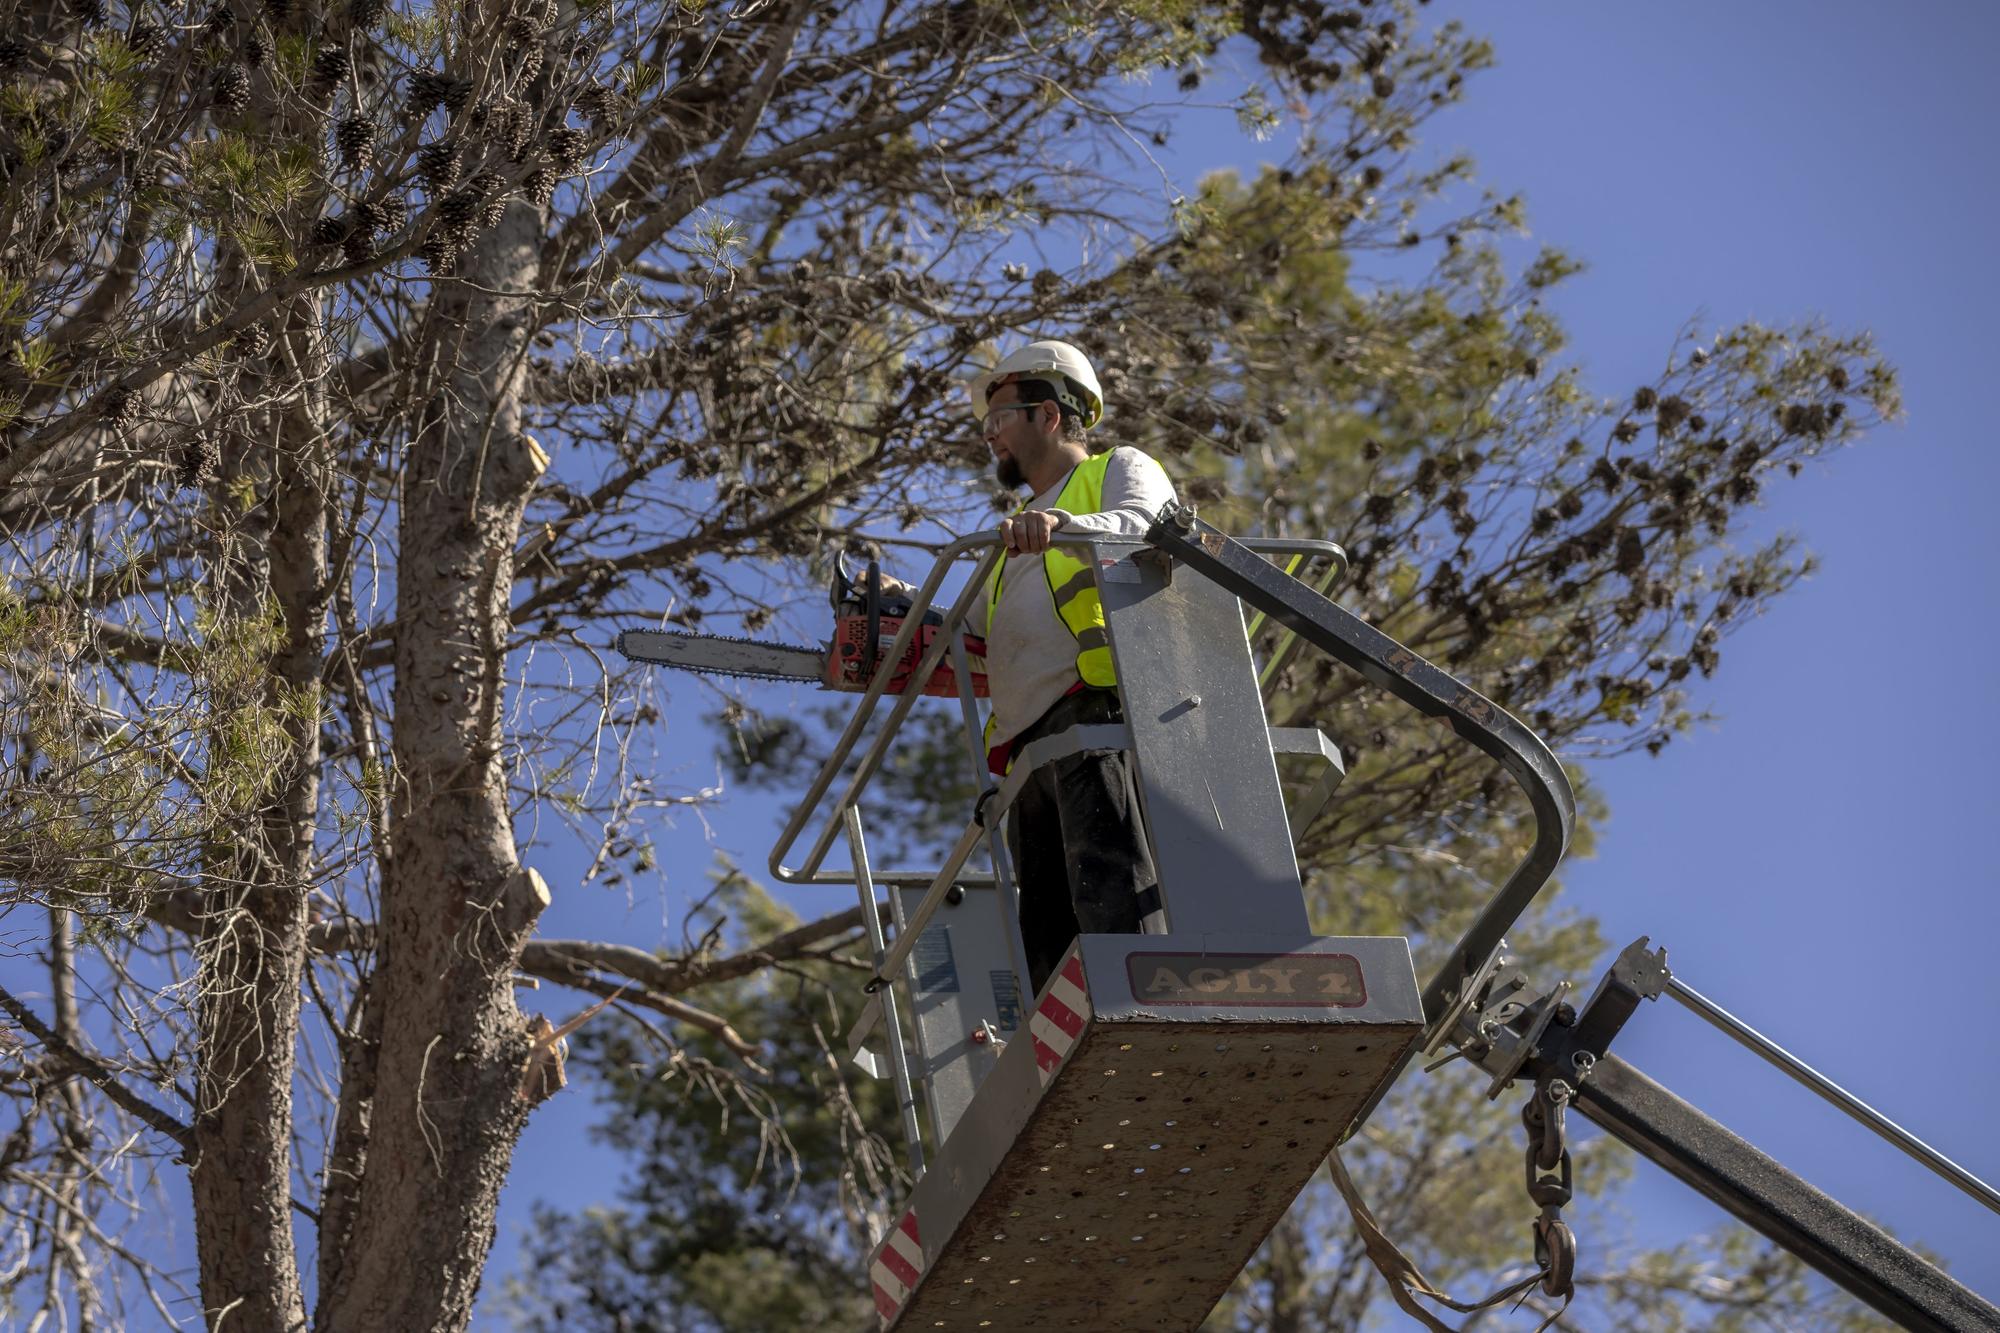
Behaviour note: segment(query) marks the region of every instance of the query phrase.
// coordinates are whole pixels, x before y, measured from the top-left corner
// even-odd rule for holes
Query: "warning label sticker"
[[[948,928],[940,924],[931,924],[919,935],[912,953],[916,977],[916,990],[921,993],[953,993],[959,991],[960,985]]]
[[[1013,1032],[1019,1028],[1021,1019],[1021,1000],[1018,980],[1011,969],[994,969],[989,973],[994,999],[997,1027],[1003,1032]]]

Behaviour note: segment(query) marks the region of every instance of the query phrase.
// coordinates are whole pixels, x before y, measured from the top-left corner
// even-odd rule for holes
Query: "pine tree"
[[[692,756],[657,729],[649,682],[587,647],[670,606],[683,623],[761,624],[827,546],[990,523],[996,500],[956,382],[1003,341],[1066,334],[1097,351],[1114,402],[1104,439],[1147,447],[1228,525],[1341,534],[1357,606],[1560,740],[1587,729],[1625,747],[1664,744],[1694,719],[1730,632],[1797,579],[1796,550],[1741,540],[1743,511],[1895,410],[1895,379],[1864,340],[1816,328],[1720,330],[1674,353],[1647,407],[1592,408],[1534,296],[1562,278],[1560,256],[1509,275],[1490,243],[1520,218],[1509,200],[1452,210],[1442,193],[1465,173],[1410,158],[1422,122],[1487,61],[1483,45],[1405,5],[915,5],[858,28],[848,6],[462,6],[375,21],[269,1],[159,26],[139,60],[95,3],[58,8],[18,34],[0,147],[9,211],[0,293],[0,897],[46,980],[0,994],[22,1036],[0,1190],[26,1262],[86,1325],[146,1326],[173,1241],[118,1169],[167,1178],[191,1209],[199,1303],[245,1329],[466,1327],[518,1133],[541,1100],[562,1093],[559,1022],[615,996],[582,1030],[576,1075],[612,1078],[621,1042],[759,1114],[691,1134],[653,1174],[677,1237],[663,1278],[680,1307],[741,1327],[791,1311],[846,1324],[857,1293],[835,1284],[894,1184],[878,1146],[880,1090],[842,1091],[799,1024],[845,994],[857,918],[837,914],[788,932],[747,888],[729,890],[730,925],[668,954],[536,935],[552,889],[539,837],[582,835],[597,887],[652,874],[649,822],[714,797],[672,787]],[[1482,769],[1445,756],[1366,697],[1303,665],[1280,684],[1275,721],[1313,716],[1357,748],[1343,800],[1301,847],[1322,868],[1361,848],[1430,846],[1477,866],[1516,836]],[[1249,182],[1216,181],[1174,208],[1079,165],[1176,130],[1137,72],[1197,73],[1239,37],[1321,127],[1295,162]],[[1463,885],[1392,854],[1348,912],[1376,929],[1446,932]],[[790,1141],[818,1229],[789,1250],[755,1216],[770,1190],[742,1165]],[[1386,251],[1430,278],[1349,282]],[[674,1136],[693,1115],[647,1104],[632,1128]],[[998,268],[1028,236],[1052,259],[1015,279]],[[1552,959],[1591,951],[1581,926],[1544,942]],[[1317,1292],[1327,1230],[1293,1269]],[[951,774],[913,756],[889,784]],[[765,752],[807,754],[815,738],[773,735]],[[723,1257],[699,1266],[688,1238],[705,1234]],[[1493,1208],[1470,1172],[1452,1195]]]

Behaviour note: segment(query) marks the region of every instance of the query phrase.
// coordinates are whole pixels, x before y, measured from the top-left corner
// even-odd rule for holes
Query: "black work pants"
[[[1136,791],[1126,751],[1083,751],[1047,764],[1029,777],[1008,813],[1007,836],[1020,893],[1020,920],[1032,993],[1037,995],[1078,933],[1140,933],[1143,916],[1158,906],[1157,880],[1144,839]],[[1083,724],[1123,721],[1116,690],[1086,688],[1063,697],[1011,743],[1017,757],[1034,740]]]

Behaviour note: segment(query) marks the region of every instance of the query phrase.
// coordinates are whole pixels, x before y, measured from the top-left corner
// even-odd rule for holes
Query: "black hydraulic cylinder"
[[[1816,1189],[1735,1134],[1614,1055],[1598,1060],[1575,1092],[1574,1109],[1884,1315],[1908,1329],[1984,1333],[2000,1330],[2000,1310],[1869,1222]]]

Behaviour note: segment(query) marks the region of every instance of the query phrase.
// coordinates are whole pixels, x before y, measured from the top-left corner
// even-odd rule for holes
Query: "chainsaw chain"
[[[807,683],[803,677],[793,674],[680,663],[659,663],[647,661],[643,665],[660,665],[712,676]],[[733,643],[759,648],[796,653],[818,652],[824,657],[825,647],[811,648],[799,645],[781,644],[740,636],[700,634],[695,637],[713,641]],[[678,628],[653,631],[659,633],[687,634],[692,632]]]

